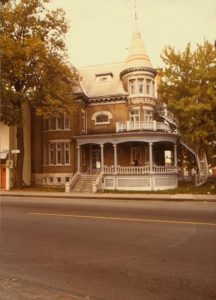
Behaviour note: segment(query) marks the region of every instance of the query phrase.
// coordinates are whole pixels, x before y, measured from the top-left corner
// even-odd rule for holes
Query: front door
[[[91,171],[96,171],[97,169],[97,162],[101,162],[101,153],[100,149],[92,149],[91,154]]]
[[[6,189],[6,165],[4,164],[0,166],[0,189]]]

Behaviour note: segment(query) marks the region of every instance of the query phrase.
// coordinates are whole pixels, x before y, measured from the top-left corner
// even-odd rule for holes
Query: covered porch
[[[88,172],[92,173],[97,172],[103,175],[103,181],[104,189],[127,190],[149,190],[173,188],[177,187],[178,182],[177,153],[177,136],[170,134],[155,135],[141,134],[137,133],[132,136],[123,134],[104,136],[84,136],[77,138],[77,172]]]

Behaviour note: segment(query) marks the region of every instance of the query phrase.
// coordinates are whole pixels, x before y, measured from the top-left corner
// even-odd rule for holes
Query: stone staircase
[[[75,184],[72,186],[71,191],[71,192],[92,193],[92,188],[93,184],[96,179],[98,175],[99,174],[93,173],[80,173],[77,177]]]

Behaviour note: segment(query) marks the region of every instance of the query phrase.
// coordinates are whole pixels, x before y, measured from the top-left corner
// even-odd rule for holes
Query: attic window
[[[102,73],[100,74],[96,74],[95,77],[96,75],[95,79],[96,77],[96,82],[108,82],[112,80],[113,74],[111,73]]]

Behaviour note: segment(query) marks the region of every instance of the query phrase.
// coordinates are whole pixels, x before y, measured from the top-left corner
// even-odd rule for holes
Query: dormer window
[[[110,82],[112,80],[113,74],[111,73],[102,73],[100,74],[96,74],[95,77],[96,75],[95,79],[96,77],[96,82]]]
[[[111,124],[110,123],[110,119],[112,119],[112,114],[108,111],[100,111],[95,113],[94,113],[92,117],[93,118],[91,119],[95,121],[95,125]]]

